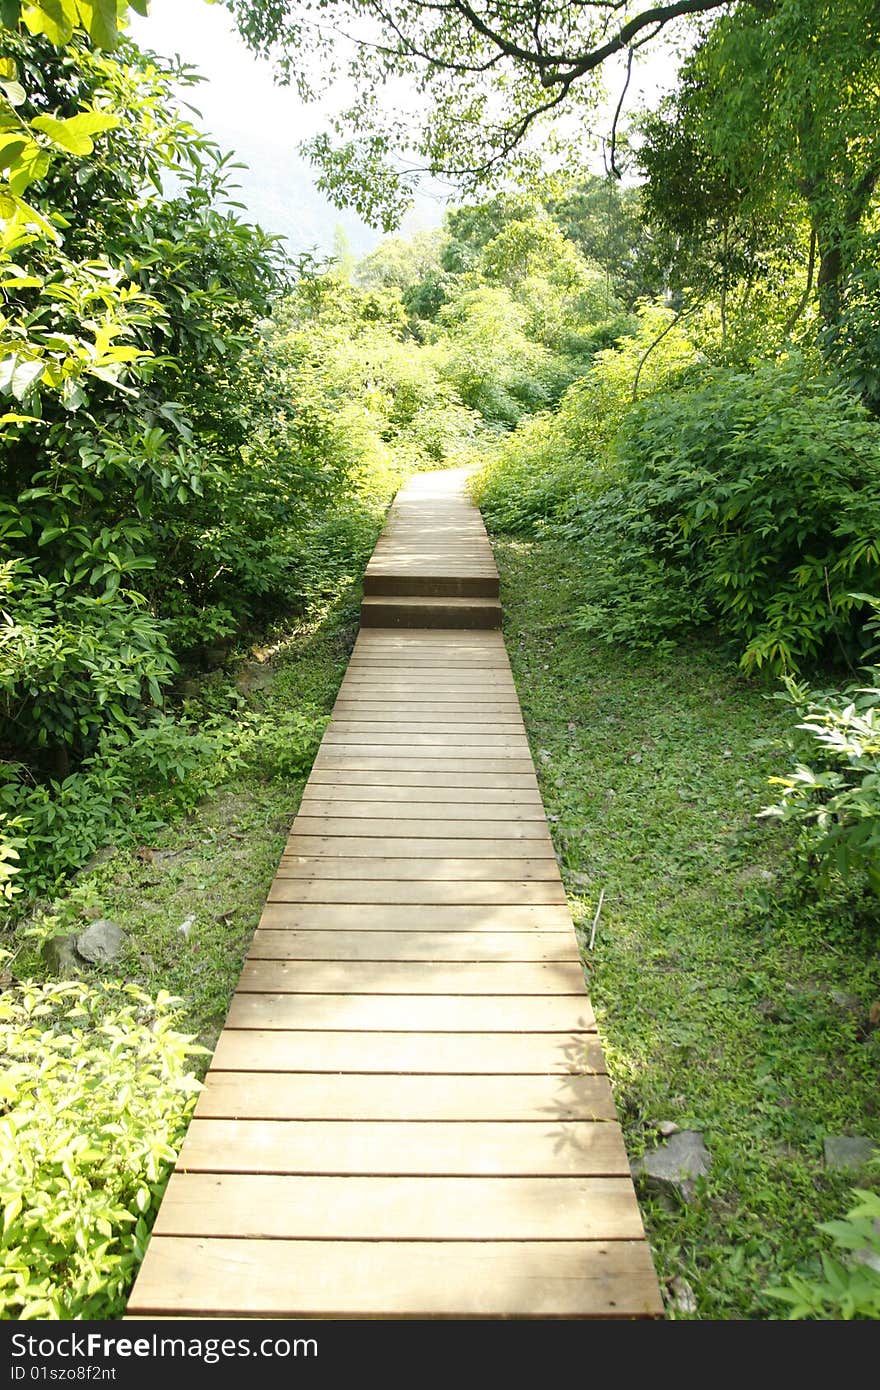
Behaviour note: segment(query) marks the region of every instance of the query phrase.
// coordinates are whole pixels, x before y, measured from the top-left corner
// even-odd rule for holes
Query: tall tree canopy
[[[648,215],[673,236],[679,252],[706,265],[713,261],[712,242],[721,248],[722,271],[747,273],[749,267],[732,265],[737,256],[753,264],[783,230],[803,219],[812,238],[820,310],[826,325],[839,321],[846,282],[864,260],[867,234],[872,230],[880,170],[880,7],[851,0],[780,0],[765,11],[746,4],[718,20],[682,69],[677,91],[648,122],[641,159],[648,176],[646,196]]]
[[[303,97],[314,98],[330,80],[346,77],[356,88],[355,102],[334,123],[334,137],[325,134],[312,141],[311,152],[323,169],[322,186],[337,199],[391,228],[406,202],[406,166],[453,174],[468,192],[495,179],[515,164],[528,167],[536,156],[533,137],[544,117],[593,108],[601,65],[616,54],[638,50],[678,21],[726,8],[726,0],[670,0],[666,3],[629,3],[625,0],[427,0],[423,4],[390,0],[226,0],[252,49],[275,59],[282,80],[295,83]],[[392,100],[403,95],[395,81],[403,77],[417,95],[418,111],[389,111]],[[567,135],[572,146],[582,145],[582,131],[575,126]]]

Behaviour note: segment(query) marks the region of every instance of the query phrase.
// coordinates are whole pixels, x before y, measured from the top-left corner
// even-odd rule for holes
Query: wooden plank
[[[595,1031],[595,1016],[586,995],[516,996],[483,996],[311,994],[255,994],[235,992],[226,1021],[227,1027],[293,1030],[322,1029],[333,1031],[469,1032],[504,1031],[509,1032],[536,1031],[559,1032]]]
[[[353,654],[347,668],[347,675],[374,670],[384,673],[389,671],[424,672],[448,671],[456,677],[462,672],[501,671],[511,675],[511,667],[503,648],[487,651],[468,653],[453,645],[447,648],[424,651],[403,648],[396,650],[385,649],[368,653],[356,650]]]
[[[349,1240],[353,1239],[486,1240],[573,1239],[637,1239],[644,1233],[630,1178],[450,1178],[283,1176],[248,1174],[191,1174],[177,1171],[170,1180],[154,1225],[155,1234],[287,1239]]]
[[[538,930],[571,932],[572,927],[567,905],[542,905],[419,905],[417,912],[408,904],[333,904],[290,902],[269,902],[264,907],[259,924],[261,928],[306,928],[316,931],[400,931],[411,933],[416,930],[473,933],[483,932],[528,933]]]
[[[331,879],[326,874],[321,878],[295,878],[277,877],[269,889],[268,901],[274,903],[331,903],[359,905],[379,904],[438,905],[456,906],[565,904],[567,900],[560,880],[495,879],[491,881],[433,880]]]
[[[271,892],[289,880],[324,879],[329,889],[333,880],[362,881],[366,893],[368,883],[379,881],[409,885],[421,883],[427,888],[444,883],[467,883],[474,887],[486,882],[485,875],[491,870],[484,859],[465,855],[441,858],[380,857],[364,856],[284,854]],[[491,860],[492,881],[501,882],[519,881],[526,882],[561,883],[555,860],[550,858],[512,858]],[[530,845],[532,841],[521,841],[521,845]],[[387,901],[397,900],[390,888],[392,895]],[[429,896],[425,901],[436,900]]]
[[[452,634],[432,629],[413,629],[403,633],[396,630],[363,629],[359,633],[353,648],[355,655],[365,651],[392,650],[414,651],[441,649],[479,653],[493,649],[506,655],[507,649],[502,635],[494,630],[485,632],[466,630]]]
[[[516,688],[510,676],[496,677],[490,683],[485,673],[467,678],[451,673],[441,678],[437,673],[429,670],[396,674],[374,670],[355,678],[347,676],[339,688],[337,699],[362,701],[369,704],[384,700],[398,704],[422,703],[499,704],[510,706],[517,700]]]
[[[532,760],[513,755],[507,756],[496,754],[490,758],[455,756],[447,758],[425,755],[383,755],[373,752],[359,753],[355,750],[344,751],[325,751],[322,747],[317,754],[312,774],[316,771],[333,771],[349,773],[356,771],[374,771],[387,775],[398,772],[431,772],[442,773],[444,778],[451,775],[466,773],[486,773],[534,775]]]
[[[573,931],[491,932],[437,931],[334,931],[283,929],[262,929],[255,932],[247,955],[253,960],[354,961],[577,961],[579,956]]]
[[[660,1317],[663,1311],[649,1250],[644,1240],[599,1242],[570,1239],[560,1242],[362,1242],[264,1241],[154,1236],[129,1304],[129,1315],[198,1315],[219,1317],[538,1318]]]
[[[476,838],[425,837],[400,833],[396,835],[365,834],[362,827],[360,834],[340,834],[325,836],[294,831],[288,838],[284,851],[284,864],[290,859],[339,858],[361,858],[399,860],[405,859],[457,861],[465,859],[517,861],[555,861],[554,850],[548,834],[536,839]],[[489,877],[492,871],[490,866],[482,876]],[[404,825],[397,829],[403,832],[411,827]]]
[[[466,802],[436,796],[431,800],[414,799],[412,795],[397,794],[396,799],[378,800],[365,798],[361,789],[353,789],[358,795],[347,795],[347,790],[334,789],[335,797],[328,796],[316,789],[303,795],[295,823],[304,826],[304,833],[308,832],[311,822],[320,820],[325,829],[330,818],[344,818],[348,821],[369,819],[374,826],[392,820],[399,824],[404,818],[413,833],[421,832],[423,823],[445,828],[429,833],[448,833],[447,825],[479,827],[504,822],[506,832],[514,826],[540,826],[546,833],[546,821],[542,807],[533,800],[524,804],[483,799]]]
[[[340,687],[340,694],[378,698],[384,695],[400,698],[419,697],[426,698],[448,696],[461,700],[477,696],[495,701],[512,699],[516,692],[512,676],[502,672],[491,673],[487,672],[462,674],[450,672],[444,676],[432,671],[419,672],[414,670],[404,674],[394,675],[373,670],[347,675]]]
[[[427,719],[422,716],[408,717],[404,714],[394,715],[378,712],[371,718],[335,716],[333,723],[335,732],[348,736],[355,734],[378,736],[391,731],[419,734],[432,733],[436,735],[472,735],[509,736],[513,733],[521,733],[523,725],[513,712],[505,718],[494,716],[475,721],[473,713],[440,717],[436,716]]]
[[[222,1033],[212,1061],[214,1081],[222,1071],[334,1073],[338,1072],[420,1074],[499,1075],[605,1074],[605,1062],[600,1043],[594,1034],[533,1033],[402,1033],[240,1029],[226,1028]]]
[[[387,748],[396,751],[400,749],[432,749],[431,756],[441,756],[432,750],[456,750],[452,756],[459,756],[459,750],[479,749],[494,757],[512,749],[518,757],[527,757],[529,746],[524,734],[483,731],[467,734],[458,731],[444,732],[416,733],[410,730],[396,732],[394,725],[385,724],[363,732],[352,732],[330,726],[321,746],[330,751],[345,747],[357,752],[364,748],[378,752]]]
[[[411,816],[408,808],[397,807],[397,816],[366,818],[339,814],[312,814],[313,807],[309,806],[305,814],[301,808],[294,821],[293,830],[298,837],[396,837],[404,828],[408,839],[444,837],[444,844],[449,838],[456,841],[479,838],[506,842],[526,840],[531,844],[537,841],[543,843],[548,839],[546,823],[536,819],[516,819],[476,820],[472,818],[459,819],[454,813],[438,819],[435,806],[432,820]]]
[[[494,807],[502,808],[505,816],[546,819],[537,787],[464,787],[351,784],[336,781],[316,783],[310,781],[304,790],[301,806],[316,804],[337,805],[344,803],[353,807],[344,814],[361,814],[356,808],[359,803],[393,806],[403,816],[410,816],[416,807],[433,807],[436,814],[447,814],[452,806],[462,815],[472,814],[477,818]]]
[[[501,996],[572,995],[585,998],[583,972],[580,962],[497,962],[280,960],[252,959],[245,960],[237,992],[297,994],[422,995]]]
[[[198,1118],[266,1120],[347,1120],[415,1122],[528,1121],[558,1122],[575,1121],[611,1121],[616,1117],[607,1076],[599,1074],[510,1075],[441,1075],[395,1076],[384,1074],[283,1074],[267,1072],[225,1072],[210,1070],[195,1113]]]
[[[406,701],[395,699],[384,700],[380,697],[363,700],[352,699],[346,694],[341,694],[334,707],[333,718],[352,719],[371,724],[395,724],[399,721],[435,721],[439,724],[463,721],[482,726],[497,723],[506,728],[513,724],[520,728],[518,708],[512,703],[494,700],[482,701],[474,699],[443,700],[435,697]]]
[[[346,676],[372,670],[395,670],[407,673],[423,674],[446,670],[457,676],[462,673],[477,679],[485,672],[499,672],[512,679],[512,669],[503,646],[464,649],[454,643],[456,633],[452,633],[453,643],[443,647],[426,648],[415,646],[366,650],[356,647],[351,657]],[[395,595],[374,596],[383,603],[396,601]],[[447,601],[439,596],[425,599],[430,605]],[[468,604],[473,600],[466,598],[462,602]],[[488,603],[495,600],[481,600]]]
[[[196,1119],[191,1123],[179,1158],[179,1168],[188,1172],[346,1175],[621,1176],[629,1176],[629,1166],[619,1127],[604,1122],[543,1120],[523,1122],[265,1121]]]
[[[490,774],[473,770],[464,772],[445,766],[441,769],[390,769],[344,768],[318,765],[314,765],[307,784],[311,790],[316,786],[333,785],[406,788],[411,787],[461,788],[481,791],[501,789],[537,791],[537,784],[534,769],[531,765],[526,772],[494,772]]]

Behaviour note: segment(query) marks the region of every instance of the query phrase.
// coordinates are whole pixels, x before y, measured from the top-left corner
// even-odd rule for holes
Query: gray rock
[[[676,1134],[681,1132],[679,1125],[673,1121],[669,1120],[662,1120],[657,1123],[656,1127],[660,1135],[667,1139]]]
[[[46,940],[41,949],[41,955],[51,971],[60,976],[78,975],[82,962],[76,953],[76,934],[55,936]]]
[[[95,964],[106,964],[117,960],[127,941],[127,935],[118,925],[109,919],[99,919],[86,928],[76,939],[76,950],[83,959]]]
[[[665,1195],[676,1194],[689,1202],[693,1198],[696,1180],[710,1172],[711,1156],[706,1148],[700,1131],[684,1130],[670,1136],[667,1141],[633,1162],[632,1167],[633,1176],[644,1180],[647,1186]]]
[[[871,1138],[857,1136],[826,1136],[824,1140],[824,1155],[826,1167],[832,1169],[857,1169],[865,1166],[878,1152],[877,1146]]]
[[[688,1314],[697,1314],[697,1301],[693,1290],[688,1281],[679,1276],[675,1276],[667,1283],[673,1308],[677,1311]]]
[[[861,1015],[863,1008],[862,1002],[860,996],[853,993],[835,989],[831,991],[830,996],[833,1003],[840,1008],[848,1012]]]
[[[268,663],[257,662],[246,663],[235,675],[235,685],[239,692],[245,695],[265,690],[272,684],[274,673],[272,666]]]

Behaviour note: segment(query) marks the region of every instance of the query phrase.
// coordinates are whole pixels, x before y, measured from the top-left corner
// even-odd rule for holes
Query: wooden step
[[[497,629],[501,627],[502,613],[500,602],[494,598],[457,598],[387,597],[365,596],[361,607],[361,622],[363,627],[407,628]]]
[[[396,572],[391,569],[368,569],[365,575],[363,589],[364,595],[375,596],[427,597],[433,598],[470,597],[498,598],[499,593],[499,581],[496,573],[473,574]]]

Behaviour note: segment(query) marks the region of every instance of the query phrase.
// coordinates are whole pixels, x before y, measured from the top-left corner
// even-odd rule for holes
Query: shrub
[[[235,774],[263,780],[296,780],[307,775],[327,722],[325,716],[295,711],[279,714],[238,709],[203,719],[201,725],[161,716],[136,732],[110,731],[102,736],[94,753],[66,778],[35,785],[9,767],[5,783],[0,783],[0,828],[7,816],[5,837],[0,840],[0,899],[21,890],[30,896],[49,893],[105,845],[141,842],[167,822],[192,811],[207,794]]]
[[[815,1278],[807,1274],[789,1274],[786,1286],[777,1286],[768,1290],[769,1296],[789,1304],[789,1319],[851,1320],[880,1318],[880,1194],[853,1188],[852,1195],[855,1204],[842,1220],[820,1223],[817,1229],[831,1236],[835,1247],[846,1254],[842,1260],[823,1252],[821,1258],[823,1278]]]
[[[534,534],[543,522],[568,519],[582,510],[586,502],[609,487],[618,474],[609,459],[609,446],[631,408],[636,372],[642,397],[677,388],[697,359],[697,350],[684,325],[673,325],[673,315],[665,308],[647,304],[638,317],[616,319],[594,330],[592,364],[567,388],[556,411],[525,420],[490,457],[475,484],[475,493],[490,529],[513,534]],[[610,345],[603,337],[603,331],[611,337]]]
[[[643,608],[645,637],[666,589],[675,621],[683,624],[709,617],[737,645],[743,667],[796,671],[800,663],[834,644],[857,654],[864,603],[852,590],[872,587],[880,560],[880,430],[847,391],[825,378],[808,375],[795,360],[763,366],[751,373],[705,368],[698,383],[650,399],[628,414],[614,448],[621,486],[589,498],[568,532],[577,537],[607,536],[613,574],[601,601],[608,633],[617,636],[620,613],[631,626],[644,586],[657,585],[658,603]],[[584,622],[597,629],[596,613],[586,613]]]
[[[119,1315],[140,1260],[199,1086],[188,1066],[191,1056],[205,1051],[174,1029],[176,999],[162,992],[154,1001],[135,986],[108,982],[95,985],[69,982],[39,985],[23,984],[6,991],[0,1000],[0,1041],[7,1061],[0,1085],[4,1112],[0,1118],[0,1189],[5,1214],[0,1260],[0,1316],[6,1319],[69,1318],[100,1319]]]
[[[7,765],[5,782],[0,782],[0,816],[10,816],[8,845],[16,856],[16,886],[29,895],[51,892],[65,876],[82,867],[92,854],[109,843],[145,837],[172,816],[191,810],[223,773],[220,738],[194,729],[191,725],[160,716],[147,726],[132,733],[126,730],[108,730],[99,740],[95,750],[74,774],[34,785],[18,765]]]
[[[590,459],[570,457],[567,441],[560,439],[559,417],[543,412],[521,423],[518,429],[491,451],[472,483],[472,493],[483,513],[487,526],[496,533],[527,536],[536,534],[542,522],[563,514],[570,498],[581,488]]]
[[[825,875],[832,867],[845,879],[864,876],[875,893],[880,894],[880,666],[867,667],[868,685],[852,683],[840,691],[814,691],[788,677],[784,690],[775,696],[789,704],[797,714],[799,738],[791,742],[792,768],[786,775],[771,778],[771,784],[782,789],[782,799],[761,813],[802,827],[802,848],[824,866]]]
[[[140,595],[119,590],[103,597],[71,593],[67,586],[34,576],[28,563],[14,561],[0,566],[0,709],[21,750],[53,750],[64,768],[70,753],[92,747],[102,727],[134,727],[134,716],[146,703],[161,703],[162,691],[177,670],[160,623],[153,617]]]

